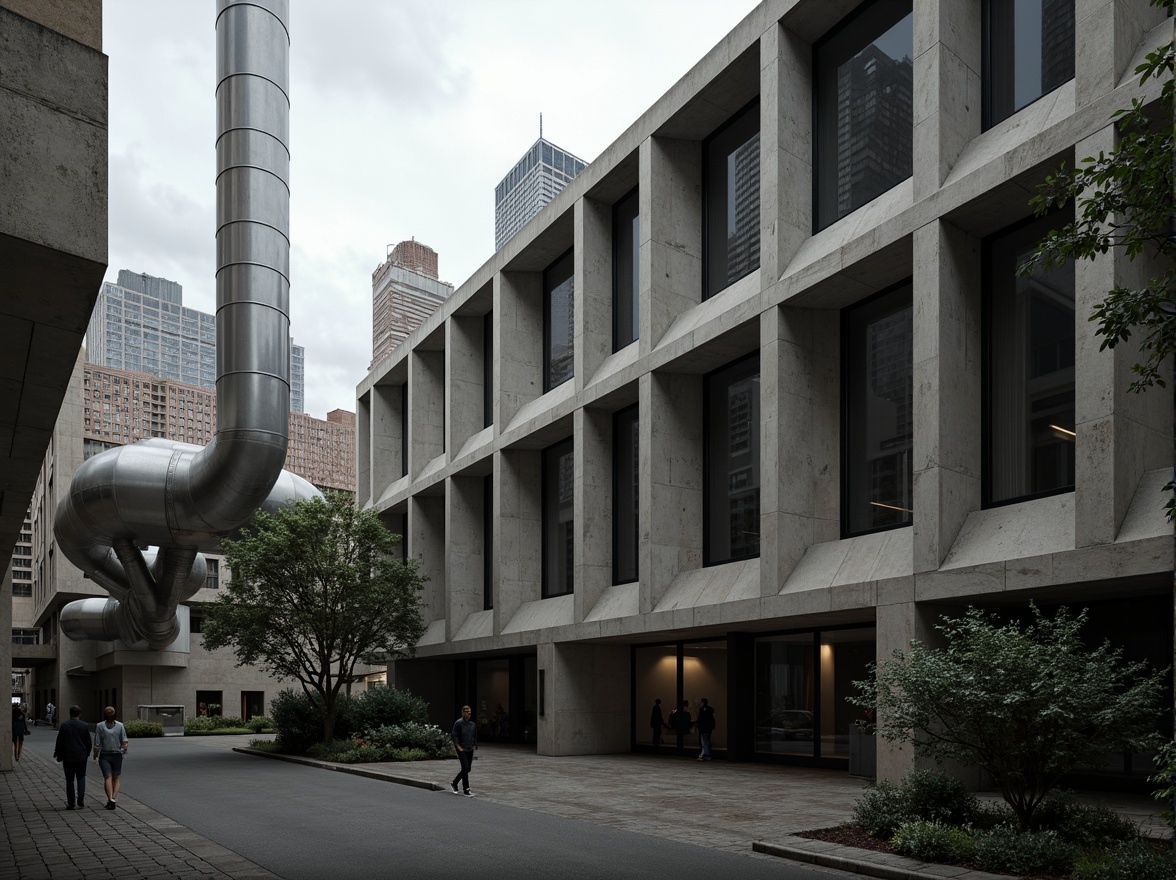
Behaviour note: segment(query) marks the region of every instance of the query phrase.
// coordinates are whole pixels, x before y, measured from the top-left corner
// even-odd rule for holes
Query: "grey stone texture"
[[[880,659],[929,630],[941,608],[997,600],[1110,598],[1127,578],[1147,593],[1169,592],[1173,537],[1158,492],[1171,468],[1171,388],[1127,395],[1133,350],[1100,351],[1088,310],[1111,285],[1144,278],[1150,269],[1112,253],[1076,271],[1077,480],[1074,492],[985,509],[981,501],[983,239],[1032,215],[1027,200],[1050,169],[1114,145],[1110,114],[1134,97],[1155,100],[1158,86],[1138,83],[1131,72],[1146,50],[1172,38],[1172,25],[1141,0],[1077,0],[1076,78],[982,132],[980,3],[914,0],[914,175],[818,233],[813,234],[812,47],[857,5],[856,0],[765,0],[605,151],[358,386],[360,502],[414,522],[435,498],[446,506],[431,530],[413,526],[410,549],[445,591],[430,594],[430,614],[442,613],[414,660],[396,663],[394,680],[426,683],[448,699],[454,660],[533,651],[547,676],[549,712],[538,720],[538,747],[544,755],[629,749],[628,646],[745,632],[874,623]],[[914,519],[910,527],[846,538],[842,533],[842,309],[908,278],[913,285]],[[760,353],[760,554],[757,559],[704,567],[704,374],[753,351]],[[758,94],[760,102],[760,262],[757,270],[703,301],[703,140]],[[575,593],[542,600],[540,449],[568,437],[575,439]],[[612,584],[612,413],[635,402],[639,407],[639,582]],[[640,188],[639,341],[614,353],[611,341],[611,206],[635,185]],[[569,247],[575,250],[575,379],[544,393],[542,271]],[[478,552],[493,545],[494,611],[479,610]],[[493,310],[493,376],[481,376],[476,318]],[[481,536],[474,483],[493,473],[493,534]],[[880,775],[895,779],[913,764],[908,752],[882,744],[878,756]],[[493,382],[493,426],[482,427],[480,388]],[[399,437],[409,431],[410,477],[400,477]],[[399,413],[400,388],[409,383],[412,418]],[[445,553],[416,546],[430,540],[446,542]],[[442,407],[450,436],[440,439]]]

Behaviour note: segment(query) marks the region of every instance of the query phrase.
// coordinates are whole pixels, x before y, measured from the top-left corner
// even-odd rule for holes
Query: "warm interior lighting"
[[[1076,438],[1076,432],[1050,423],[1048,427],[1059,433],[1066,435],[1071,438]]]
[[[869,502],[870,505],[882,508],[909,513],[913,513],[913,511],[909,509],[894,505],[887,504],[879,502]]]

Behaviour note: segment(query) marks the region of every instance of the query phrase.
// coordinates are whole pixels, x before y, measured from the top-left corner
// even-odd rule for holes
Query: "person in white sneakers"
[[[454,794],[463,794],[468,797],[473,796],[469,786],[469,775],[475,750],[478,748],[476,723],[471,720],[472,711],[470,705],[464,705],[461,711],[461,717],[456,720],[452,730],[452,737],[460,764],[460,769],[458,774],[451,783],[451,787]],[[459,781],[462,785],[462,789],[459,793],[458,786]]]
[[[108,706],[103,710],[104,720],[96,724],[94,752],[104,779],[104,787],[107,799],[106,809],[114,811],[120,786],[120,780],[123,758],[129,747],[129,741],[123,723],[116,720],[116,709]]]

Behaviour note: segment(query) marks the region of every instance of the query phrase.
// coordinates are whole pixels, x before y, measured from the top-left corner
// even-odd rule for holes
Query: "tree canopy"
[[[324,706],[324,743],[332,738],[339,691],[352,680],[357,662],[374,652],[386,651],[393,656],[411,656],[423,631],[419,592],[424,581],[414,560],[401,561],[396,554],[399,537],[389,532],[375,511],[357,509],[346,495],[337,494],[300,502],[272,516],[260,511],[238,539],[222,543],[232,578],[216,602],[208,606],[203,631],[205,648],[232,647],[239,665],[257,665],[277,678],[298,680],[307,696]]]
[[[937,628],[947,646],[935,649],[917,641],[874,668],[874,678],[854,683],[861,694],[850,702],[876,712],[875,731],[885,740],[912,743],[918,754],[938,761],[955,760],[986,770],[1024,828],[1028,828],[1034,810],[1067,771],[1101,761],[1109,753],[1139,750],[1153,735],[1161,715],[1160,703],[1166,672],[1149,672],[1145,663],[1124,662],[1121,651],[1107,644],[1089,649],[1079,637],[1087,612],[1072,616],[1063,608],[1051,619],[1032,606],[1033,620],[1026,624],[1006,622],[973,607],[957,620],[944,617]]]

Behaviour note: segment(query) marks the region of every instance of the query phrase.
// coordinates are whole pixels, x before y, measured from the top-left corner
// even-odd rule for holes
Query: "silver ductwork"
[[[66,605],[60,616],[62,631],[71,639],[121,640],[132,646],[161,650],[179,634],[175,608],[202,586],[206,564],[200,552],[218,552],[221,539],[249,521],[255,512],[320,494],[310,483],[282,469],[287,450],[290,394],[289,275],[289,67],[288,0],[217,0],[217,52],[217,430],[212,444],[202,447],[155,438],[101,453],[81,465],[56,513],[56,542],[69,560],[112,594],[110,600],[84,600]]]

